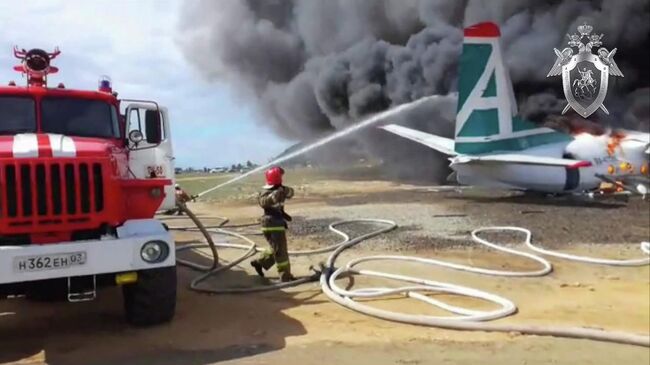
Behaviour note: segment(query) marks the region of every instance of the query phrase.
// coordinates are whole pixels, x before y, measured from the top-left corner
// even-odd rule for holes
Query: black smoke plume
[[[539,123],[560,113],[565,104],[559,78],[545,78],[555,59],[554,49],[566,47],[566,33],[576,33],[576,27],[586,21],[593,25],[595,33],[604,33],[603,45],[609,49],[617,47],[616,61],[625,78],[610,78],[610,87],[605,103],[610,112],[608,117],[599,112],[592,115],[594,121],[602,125],[649,130],[650,121],[650,0],[541,1],[537,0],[263,0],[187,0],[182,14],[178,41],[186,57],[204,77],[214,81],[227,82],[241,93],[242,98],[258,104],[261,120],[282,136],[303,141],[313,139],[356,122],[365,115],[433,94],[447,94],[456,90],[458,57],[462,46],[462,27],[484,21],[494,21],[501,27],[504,52],[521,114]],[[361,134],[357,144],[383,157],[400,156],[402,164],[410,160],[409,169],[440,159],[435,153],[421,149],[381,131],[371,130]],[[455,102],[442,102],[401,117],[399,121],[430,132],[450,134],[453,129]]]

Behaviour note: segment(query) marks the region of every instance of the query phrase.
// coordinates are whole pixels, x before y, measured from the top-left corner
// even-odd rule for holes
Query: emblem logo
[[[617,50],[608,51],[605,47],[601,47],[603,34],[591,34],[593,27],[585,23],[577,28],[579,34],[567,34],[569,47],[565,48],[561,51],[554,48],[557,59],[546,77],[562,75],[564,93],[568,103],[562,112],[564,115],[571,107],[585,119],[592,114],[599,108],[609,114],[603,103],[607,92],[609,75],[623,77],[622,73],[616,64],[613,58]],[[591,51],[599,46],[596,54]],[[578,54],[573,53],[575,48],[579,49]],[[587,39],[587,43],[583,43],[583,39]]]

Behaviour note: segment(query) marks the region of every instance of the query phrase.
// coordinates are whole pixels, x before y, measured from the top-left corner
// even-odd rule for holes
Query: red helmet
[[[265,173],[266,182],[267,186],[271,186],[280,185],[282,184],[282,177],[284,173],[284,170],[280,167],[273,167],[268,170]]]

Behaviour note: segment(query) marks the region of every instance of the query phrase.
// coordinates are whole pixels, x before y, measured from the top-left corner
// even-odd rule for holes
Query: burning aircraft
[[[516,104],[512,87],[499,44],[500,30],[496,24],[487,22],[468,27],[464,31],[464,42],[460,62],[459,93],[454,140],[393,124],[380,127],[387,131],[422,144],[449,156],[453,176],[459,184],[549,193],[585,193],[602,195],[624,191],[646,195],[650,181],[648,161],[650,153],[650,134],[634,131],[621,130],[596,133],[578,130],[568,133],[540,126],[517,115]]]

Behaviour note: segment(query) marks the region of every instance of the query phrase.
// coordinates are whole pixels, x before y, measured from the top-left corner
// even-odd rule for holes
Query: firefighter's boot
[[[297,279],[289,272],[282,272],[280,278],[282,283],[283,282],[289,282],[294,281]]]
[[[286,261],[276,264],[280,278],[281,282],[288,282],[296,280],[294,276],[291,274],[291,270],[289,261],[287,259]]]
[[[264,278],[265,276],[263,269],[262,264],[260,263],[256,260],[255,260],[251,262],[251,266],[255,269],[256,273],[261,277]]]

